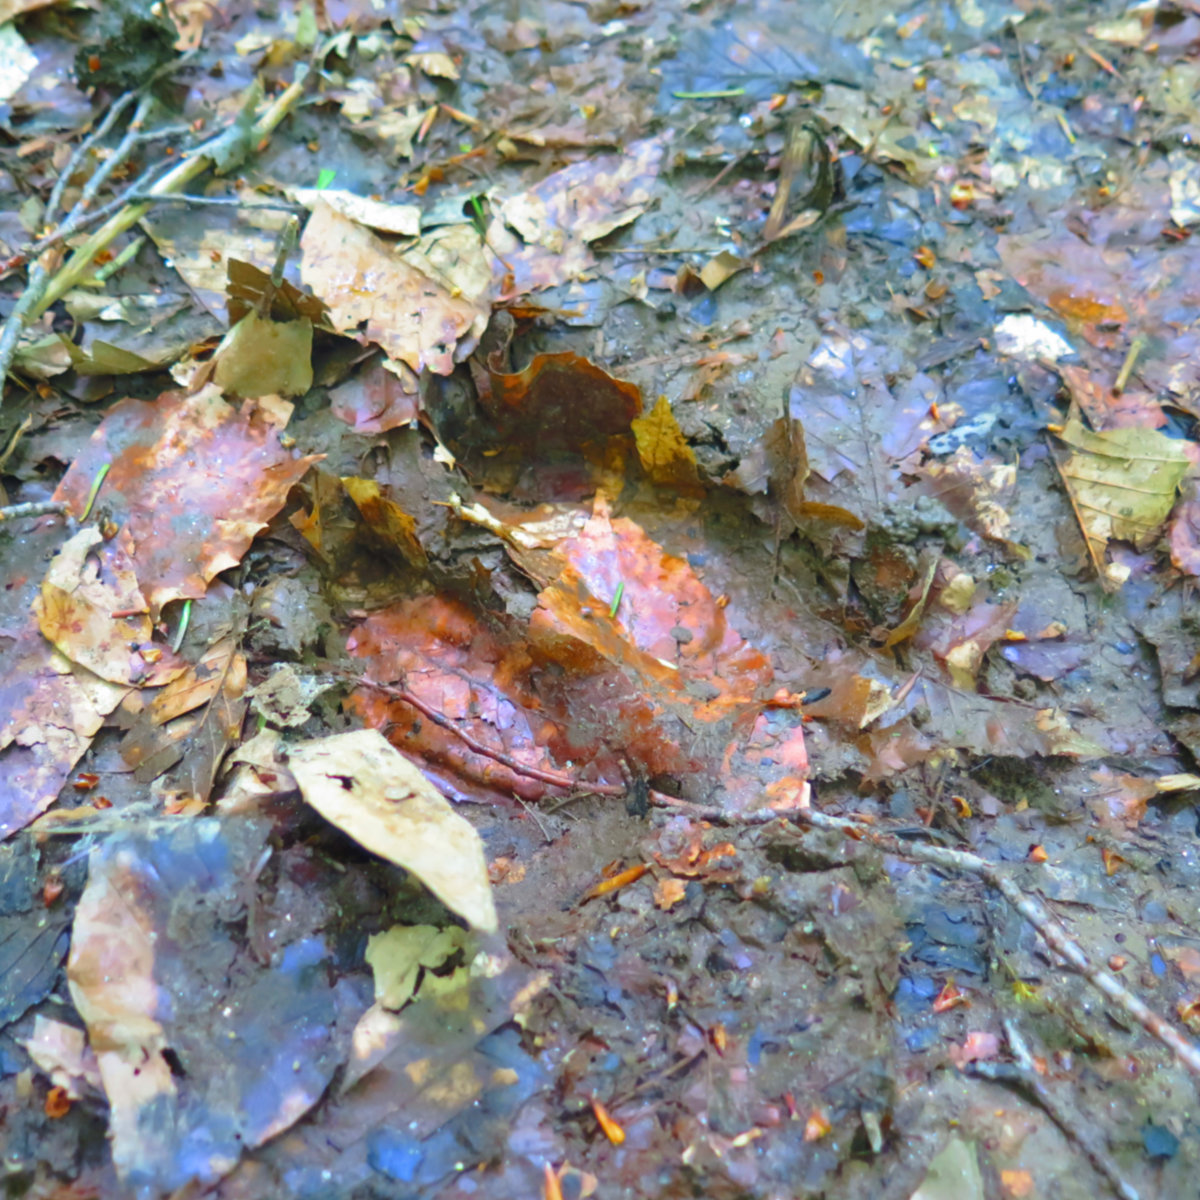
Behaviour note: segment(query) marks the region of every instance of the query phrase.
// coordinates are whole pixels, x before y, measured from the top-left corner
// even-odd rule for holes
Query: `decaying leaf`
[[[649,203],[665,149],[663,138],[648,138],[628,144],[621,155],[601,155],[566,167],[525,191],[496,201],[497,215],[488,227],[488,242],[502,258],[496,270],[507,279],[505,298],[577,277],[596,262],[588,245],[638,217]],[[516,230],[524,246],[509,230]]]
[[[291,750],[288,763],[306,801],[330,821],[369,850],[408,870],[448,907],[477,929],[494,933],[498,924],[481,842],[473,827],[453,810],[448,802],[412,763],[390,745],[377,730],[362,730],[302,743]]]
[[[328,306],[332,321],[342,332],[352,332],[365,323],[366,337],[417,372],[427,369],[446,376],[485,330],[490,312],[491,266],[479,235],[471,225],[449,226],[436,230],[403,253],[328,205],[318,202],[302,236],[302,278]]]
[[[340,214],[363,226],[383,232],[408,237],[419,237],[421,210],[418,205],[388,203],[343,190],[294,187],[285,189],[288,195],[311,210],[322,202]]]
[[[184,665],[164,646],[154,646],[149,612],[127,554],[119,546],[111,550],[95,526],[87,526],[72,537],[52,563],[33,607],[43,634],[67,658],[111,683],[153,685],[163,684],[181,673]],[[103,561],[93,553],[99,546],[106,548]]]
[[[238,739],[247,703],[245,699],[247,665],[234,637],[225,636],[209,646],[199,661],[160,690],[135,720],[121,747],[122,757],[142,783],[151,783],[185,757],[184,778],[176,781],[191,801],[206,802],[214,779],[228,748]]]
[[[279,946],[269,963],[256,962],[231,936],[226,914],[244,905],[266,834],[261,821],[199,819],[158,828],[152,833],[111,832],[89,855],[88,881],[75,911],[67,973],[72,999],[85,1024],[109,1104],[109,1134],[114,1164],[125,1189],[157,1196],[210,1187],[235,1167],[241,1154],[291,1126],[322,1096],[339,1061],[332,1043],[338,1004],[327,972],[328,954],[319,938],[300,938]]]
[[[340,481],[372,532],[387,549],[397,553],[412,566],[422,568],[427,564],[427,556],[417,536],[415,519],[396,503],[384,495],[380,484],[373,480],[355,477],[345,477]]]
[[[533,442],[540,449],[577,449],[583,445],[629,431],[631,420],[642,412],[642,395],[637,385],[613,376],[591,361],[572,352],[537,355],[522,371],[509,372],[490,366],[487,373],[490,389],[479,397],[481,406],[497,422],[497,434],[510,441]]]
[[[83,512],[99,473],[107,467],[100,498],[121,528],[117,537],[96,552],[106,557],[119,551],[128,556],[153,620],[169,600],[203,596],[211,579],[238,562],[255,535],[284,504],[289,489],[320,456],[299,457],[283,447],[279,436],[291,413],[291,404],[269,397],[238,410],[222,398],[219,388],[211,383],[195,393],[167,392],[151,403],[129,398],[111,408],[54,493],[76,513]]]
[[[1178,489],[1190,463],[1182,443],[1155,430],[1134,427],[1094,432],[1085,429],[1077,413],[1072,413],[1060,436],[1071,452],[1058,464],[1096,569],[1106,587],[1120,586],[1120,569],[1105,563],[1105,552],[1110,540],[1130,541],[1137,549],[1145,549],[1157,535],[1175,503]]]
[[[734,275],[750,267],[750,263],[729,251],[721,251],[708,260],[698,273],[707,290],[714,291]]]
[[[290,397],[304,395],[312,385],[312,324],[306,317],[287,322],[272,321],[251,310],[225,336],[215,355],[214,382],[227,393],[250,398],[271,395]]]

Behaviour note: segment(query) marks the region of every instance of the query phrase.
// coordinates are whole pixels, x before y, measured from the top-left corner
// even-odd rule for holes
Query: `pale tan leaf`
[[[299,744],[289,754],[289,764],[305,800],[332,823],[369,850],[411,872],[450,909],[481,931],[495,932],[497,920],[481,839],[471,824],[457,814],[433,784],[376,730],[361,730]]]

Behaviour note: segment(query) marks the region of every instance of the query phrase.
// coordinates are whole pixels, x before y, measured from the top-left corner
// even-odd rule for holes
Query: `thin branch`
[[[42,224],[49,225],[54,223],[66,188],[69,182],[93,148],[109,133],[118,118],[136,97],[136,92],[127,92],[116,100],[95,130],[81,141],[56,180],[48,200]]]
[[[209,197],[184,193],[176,194],[157,194],[152,191],[139,189],[126,194],[125,199],[131,201],[145,201],[155,204],[224,207],[253,210],[276,210],[294,214],[306,212],[306,207],[296,202],[284,201],[246,201],[235,196]]]
[[[582,782],[562,774],[524,764],[507,754],[487,745],[462,729],[452,720],[404,688],[379,683],[364,676],[353,676],[356,682],[409,705],[429,720],[457,737],[473,752],[497,762],[518,774],[553,786],[575,791],[582,790],[599,795],[624,796],[627,789],[622,785]]]
[[[236,124],[202,146],[151,185],[144,198],[130,203],[126,194],[113,202],[114,214],[78,248],[53,278],[39,260],[31,262],[26,286],[0,332],[0,389],[6,381],[24,328],[75,286],[90,271],[93,259],[117,237],[135,225],[163,195],[179,194],[191,181],[211,167],[230,169],[241,152],[248,153],[262,145],[303,94],[307,69],[301,65],[292,84],[277,96],[256,121],[251,111],[262,91],[257,81],[248,93],[242,114],[244,128]],[[150,135],[142,128],[153,101],[148,94],[143,96],[135,116],[118,146],[87,183],[80,198],[55,233],[34,246],[39,254],[96,218],[86,210],[100,187],[128,157],[136,143]],[[75,164],[112,126],[136,93],[116,102],[99,127],[71,157]],[[54,211],[59,206],[69,172],[64,171],[51,194]]]
[[[68,503],[61,501],[46,500],[42,501],[33,501],[0,507],[0,523],[27,517],[32,517],[51,514],[60,515],[66,515],[69,511]]]
[[[1140,1200],[1139,1193],[1122,1175],[1117,1165],[1107,1151],[1094,1142],[1092,1134],[1085,1132],[1060,1103],[1038,1074],[1034,1061],[1015,1022],[1006,1017],[1002,1022],[1014,1059],[1014,1064],[999,1064],[988,1062],[971,1063],[972,1073],[996,1081],[1018,1086],[1032,1096],[1068,1139],[1107,1182],[1115,1195],[1122,1200]]]
[[[230,168],[241,150],[257,149],[291,110],[303,94],[307,72],[298,68],[294,82],[276,97],[258,119],[250,123],[247,111],[261,92],[261,85],[256,81],[248,93],[242,112],[246,125],[236,122],[221,134],[198,148],[195,153],[177,164],[148,190],[151,197],[180,193],[192,181],[211,167]],[[117,237],[138,223],[149,211],[154,200],[148,198],[125,206],[96,231],[78,248],[49,285],[34,311],[35,316],[43,312],[75,286],[90,268],[93,259]]]
[[[152,95],[144,95],[140,100],[137,108],[121,140],[108,157],[99,165],[86,182],[73,210],[87,211],[103,186],[116,170],[128,160],[141,137],[146,121],[155,107],[156,101]]]
[[[1200,1048],[1129,990],[1111,972],[1092,963],[1083,949],[1062,930],[1043,904],[1025,891],[1009,876],[978,855],[944,847],[904,842],[863,822],[809,810],[780,811],[769,808],[734,814],[718,808],[696,805],[652,792],[651,802],[715,823],[726,825],[762,825],[788,820],[818,828],[835,830],[869,842],[888,853],[954,871],[972,873],[996,890],[1030,923],[1046,944],[1065,962],[1175,1055],[1180,1064],[1200,1079]]]

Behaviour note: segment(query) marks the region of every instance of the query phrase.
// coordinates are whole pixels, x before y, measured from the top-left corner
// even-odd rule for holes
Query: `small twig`
[[[739,154],[723,167],[719,173],[706,183],[698,190],[692,194],[691,199],[698,200],[720,184],[726,176],[754,151],[747,150]]]
[[[95,130],[81,141],[60,173],[52,189],[43,218],[43,225],[53,224],[69,181],[80,167],[88,154],[110,131],[118,118],[136,97],[137,92],[127,92],[116,100]]]
[[[1038,1074],[1034,1061],[1015,1022],[1010,1017],[1002,1021],[1016,1066],[982,1062],[972,1064],[973,1073],[992,1080],[1018,1085],[1031,1095],[1071,1143],[1076,1146],[1092,1166],[1106,1181],[1120,1200],[1141,1200],[1138,1191],[1123,1178],[1114,1160],[1102,1147],[1092,1144],[1092,1139],[1065,1110]]]
[[[99,285],[103,283],[115,274],[136,257],[149,238],[144,234],[134,238],[116,254],[112,260],[96,270],[91,279],[83,282]]]
[[[263,319],[269,319],[272,308],[284,282],[284,276],[287,260],[295,247],[299,236],[300,224],[299,219],[293,215],[286,223],[278,236],[275,261],[267,283],[255,306],[258,316]]]
[[[24,290],[0,333],[0,397],[27,322],[37,317],[46,308],[45,297],[51,286],[51,276],[38,257],[30,265]],[[141,123],[154,103],[150,96],[143,96],[128,130],[119,145],[89,180],[59,231],[60,238],[70,236],[73,220],[85,212],[101,186],[132,152],[134,141],[130,134],[140,131]],[[47,206],[47,218],[52,219],[57,212],[68,181],[76,163],[111,129],[116,119],[134,98],[134,92],[118,99],[94,133],[84,140],[54,185]]]
[[[184,193],[176,194],[157,194],[152,191],[136,190],[128,193],[123,197],[127,201],[143,201],[155,204],[224,207],[253,210],[267,210],[282,211],[295,214],[307,211],[305,207],[297,203],[285,201],[247,201],[237,197],[210,197]]]
[[[1051,914],[1039,901],[1024,892],[1016,882],[979,855],[928,844],[906,843],[861,821],[833,816],[808,809],[783,812],[769,808],[734,814],[715,807],[700,806],[651,792],[651,802],[685,812],[696,818],[726,825],[760,825],[789,820],[823,829],[835,830],[869,842],[889,854],[975,875],[997,891],[1032,925],[1041,938],[1059,957],[1175,1055],[1180,1064],[1200,1079],[1200,1049],[1166,1020],[1155,1013],[1110,972],[1093,964],[1080,946],[1060,929]]]
[[[100,164],[85,183],[78,200],[72,210],[81,212],[89,209],[100,190],[117,169],[130,158],[156,102],[151,94],[141,97],[135,112],[121,140],[110,155]]]
[[[162,164],[155,164],[127,189],[101,207],[84,212],[73,213],[62,225],[1,263],[0,269],[8,270],[39,257],[44,252],[84,229],[100,223],[117,213],[134,201],[157,205],[178,205],[238,208],[248,210],[260,209],[296,213],[306,211],[302,205],[286,201],[246,201],[236,197],[210,197],[187,194],[156,194],[147,186],[162,170]]]
[[[34,242],[28,244],[9,258],[0,262],[0,271],[8,271],[38,258],[45,252],[77,233],[108,218],[122,209],[131,195],[137,195],[162,169],[162,164],[157,164],[149,169],[128,189],[98,208],[84,212],[76,206],[68,217],[53,230]]]
[[[1136,365],[1137,361],[1147,344],[1147,338],[1142,334],[1138,334],[1131,343],[1113,386],[1113,394],[1119,394],[1123,392]]]
[[[276,97],[259,118],[240,131],[236,125],[198,148],[192,155],[178,163],[150,188],[146,199],[126,204],[80,246],[47,287],[32,313],[38,316],[74,287],[89,269],[93,259],[117,237],[138,223],[162,195],[179,195],[192,181],[211,167],[228,166],[239,147],[244,143],[255,148],[260,147],[301,97],[306,73],[298,68],[294,82]],[[262,89],[256,83],[247,99],[246,108]]]
[[[625,796],[626,789],[621,785],[577,781],[566,775],[524,764],[505,753],[487,745],[460,728],[455,722],[404,688],[380,683],[361,675],[353,677],[356,682],[409,705],[435,724],[456,736],[471,750],[505,766],[517,774],[568,790],[584,790],[596,794],[615,796]]]
[[[44,500],[16,504],[0,507],[0,523],[27,517],[33,517],[51,514],[60,515],[67,515],[69,511],[68,505],[64,501]]]

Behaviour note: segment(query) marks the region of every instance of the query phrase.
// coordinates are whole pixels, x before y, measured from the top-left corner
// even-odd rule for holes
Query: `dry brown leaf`
[[[301,278],[328,305],[333,325],[342,332],[353,333],[365,322],[366,337],[417,372],[427,369],[445,376],[453,371],[461,340],[461,354],[467,353],[486,327],[490,311],[491,266],[479,234],[469,225],[444,227],[403,253],[323,202],[318,202],[302,236]]]
[[[471,824],[457,814],[427,778],[376,730],[361,730],[302,743],[290,751],[289,764],[305,800],[328,820],[367,849],[406,869],[428,887],[439,900],[477,929],[493,933],[498,925],[481,839]]]

